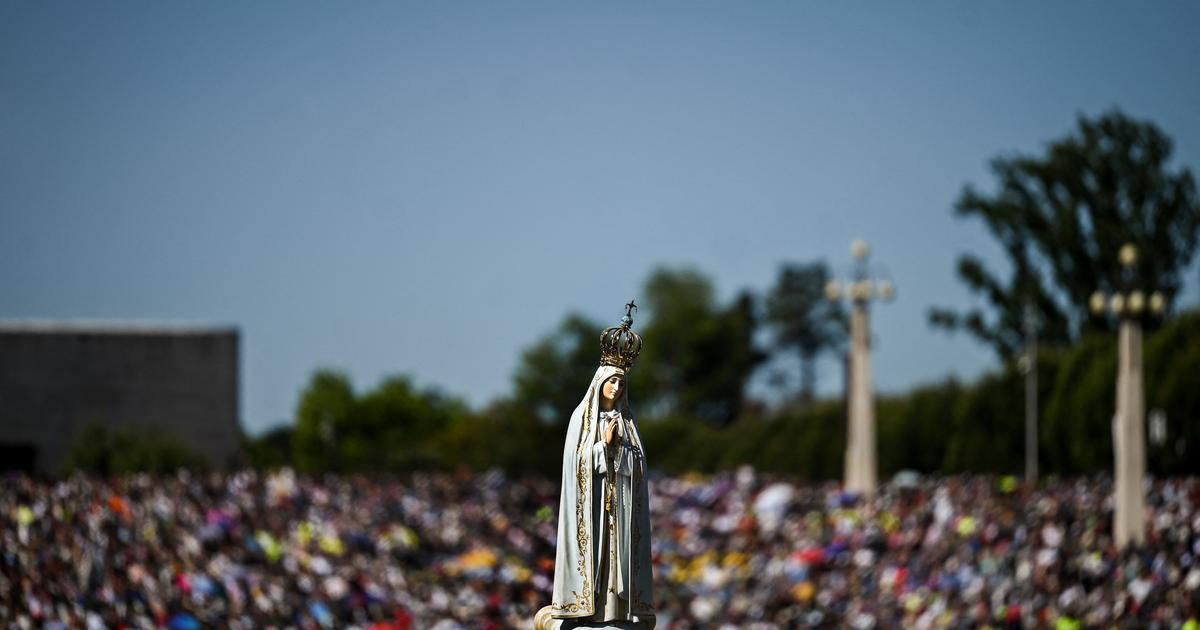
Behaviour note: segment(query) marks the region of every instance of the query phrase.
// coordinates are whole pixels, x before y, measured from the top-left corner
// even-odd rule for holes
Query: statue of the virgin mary
[[[652,587],[651,542],[645,454],[629,403],[627,375],[641,349],[642,339],[632,331],[632,313],[635,305],[630,301],[620,326],[607,329],[601,335],[601,361],[583,398],[571,416],[564,445],[556,559],[552,604],[541,609],[535,619],[536,630],[565,630],[569,628],[653,628],[655,623]]]

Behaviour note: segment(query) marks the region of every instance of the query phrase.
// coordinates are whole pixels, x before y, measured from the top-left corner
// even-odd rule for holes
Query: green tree
[[[1046,471],[1064,474],[1086,474],[1111,468],[1113,464],[1112,420],[1115,409],[1116,345],[1114,335],[1093,333],[1086,336],[1061,354],[1057,377],[1053,382],[1039,376],[1039,382],[1052,382],[1053,386],[1046,397],[1038,399],[1044,401],[1039,426],[1039,439],[1044,452],[1048,453]]]
[[[762,422],[742,423],[747,429],[733,434],[730,439],[740,439],[744,435],[758,433],[761,446],[747,462],[765,471],[796,476],[811,480],[825,480],[841,478],[844,468],[844,454],[846,443],[845,419],[846,408],[842,401],[817,401],[799,413],[788,413]],[[725,446],[730,450],[736,450],[734,446]]]
[[[350,428],[356,401],[354,392],[348,378],[344,374],[326,370],[321,370],[314,373],[301,395],[297,413],[296,430],[293,440],[296,466],[304,472],[335,471],[340,468],[340,454],[337,441]]]
[[[954,379],[938,384],[918,387],[901,396],[886,396],[879,399],[878,418],[880,473],[887,474],[909,469],[925,473],[941,473],[950,440],[954,432],[957,411],[965,388]]]
[[[822,261],[802,264],[788,263],[782,266],[778,277],[766,300],[766,319],[774,334],[775,347],[779,350],[795,352],[800,360],[800,401],[807,405],[813,401],[816,388],[815,361],[821,353],[839,348],[846,336],[846,316],[840,303],[825,298],[824,288],[830,276],[827,266]]]
[[[514,378],[514,403],[530,411],[543,421],[566,423],[575,407],[580,401],[598,365],[600,356],[599,343],[600,333],[605,327],[577,314],[569,314],[555,330],[522,353]]]
[[[457,398],[445,395],[435,388],[419,389],[408,376],[393,376],[384,379],[377,387],[360,397],[351,416],[351,421],[338,440],[344,467],[349,470],[366,471],[381,469],[399,471],[442,466],[443,462],[433,443],[440,433],[449,429],[454,422],[468,414],[466,405]]]
[[[737,418],[745,402],[745,386],[750,376],[766,356],[754,344],[754,336],[758,326],[753,295],[745,292],[738,295],[730,305],[722,307],[717,304],[712,282],[697,270],[661,268],[651,274],[643,290],[643,298],[650,321],[641,331],[647,342],[643,355],[633,373],[631,393],[643,401],[640,406],[654,416],[683,416],[725,425]]]
[[[701,339],[702,344],[698,349],[695,373],[684,399],[696,417],[721,425],[726,425],[738,419],[747,405],[746,385],[755,371],[766,359],[766,354],[754,344],[754,337],[759,326],[756,300],[751,293],[744,291],[736,296],[731,304],[719,310],[707,335]]]
[[[500,400],[494,402],[478,414],[463,416],[453,422],[433,441],[433,447],[445,463],[454,467],[463,466],[476,470],[499,468],[513,475],[535,475],[547,478],[554,478],[561,474],[561,462],[558,449],[565,437],[566,422],[545,422],[536,417],[528,408],[508,400]],[[529,445],[539,445],[540,449],[531,449]]]
[[[991,346],[1005,361],[1014,358],[1022,345],[1022,313],[1027,304],[1034,305],[1041,321],[1040,338],[1044,344],[1069,345],[1088,330],[1108,330],[1112,323],[1087,311],[1088,298],[1095,290],[1111,290],[1121,284],[1117,252],[1123,243],[1133,243],[1140,251],[1136,280],[1143,286],[1155,286],[1172,298],[1182,286],[1181,274],[1193,258],[1200,233],[1200,206],[1193,177],[1187,167],[1171,168],[1172,142],[1156,125],[1113,111],[1093,120],[1081,116],[1073,133],[1050,143],[1043,155],[995,158],[990,165],[999,185],[993,194],[982,194],[968,184],[954,206],[957,216],[979,218],[1004,249],[1011,271],[1006,281],[987,268],[980,258],[970,253],[958,258],[958,275],[970,290],[986,299],[986,306],[960,313],[944,308],[930,309],[930,324],[952,330],[962,328]]]
[[[997,372],[986,374],[964,391],[955,387],[944,390],[947,398],[941,401],[927,400],[921,401],[919,396],[910,397],[911,404],[924,404],[944,409],[947,403],[954,403],[954,415],[941,429],[941,435],[930,437],[929,448],[944,448],[942,471],[952,473],[967,471],[973,472],[1018,474],[1024,469],[1024,376],[1014,362]],[[1038,356],[1039,388],[1038,400],[1046,400],[1059,382],[1059,364],[1056,354],[1044,353]],[[1046,462],[1042,469],[1050,473],[1058,464],[1057,457],[1044,441],[1039,442],[1040,461]],[[1096,449],[1098,440],[1080,440],[1078,436],[1088,433],[1076,434],[1076,441],[1088,443],[1085,448]],[[1045,437],[1048,422],[1044,418],[1039,427]],[[910,414],[910,421],[922,421],[921,413]]]
[[[698,340],[715,313],[715,292],[710,280],[695,269],[671,269],[661,268],[654,271],[643,285],[643,310],[651,321],[640,329],[646,341],[641,358],[633,376],[631,392],[639,397],[642,403],[638,406],[656,416],[678,415],[685,405],[681,399],[688,384],[688,377],[697,370],[688,368],[693,363]]]

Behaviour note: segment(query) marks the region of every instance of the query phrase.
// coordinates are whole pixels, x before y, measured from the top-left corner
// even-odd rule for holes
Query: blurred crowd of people
[[[510,479],[501,474],[423,474],[392,480],[348,476],[304,477],[286,471],[130,476],[107,479],[79,476],[47,481],[14,474],[0,480],[0,617],[8,628],[357,628],[378,630],[530,627],[535,610],[548,603],[553,576],[558,490],[556,482]],[[842,492],[836,484],[799,484],[745,470],[709,477],[657,477],[651,483],[658,629],[843,627],[858,628],[1180,628],[1196,630],[1200,574],[1200,484],[1195,480],[1156,481],[1148,490],[1148,542],[1140,549],[1117,550],[1111,541],[1111,486],[1104,480],[1049,480],[1034,490],[1008,478],[959,476],[922,480],[909,477],[885,486],[870,502]]]

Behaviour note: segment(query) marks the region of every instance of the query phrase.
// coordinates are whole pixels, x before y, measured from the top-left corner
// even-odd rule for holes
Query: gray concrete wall
[[[111,428],[151,429],[176,440],[218,465],[226,464],[236,455],[239,443],[239,336],[236,329],[181,328],[113,325],[0,324],[0,443],[11,449],[12,445],[31,444],[36,450],[36,469],[45,473],[59,470],[79,434],[91,422]]]

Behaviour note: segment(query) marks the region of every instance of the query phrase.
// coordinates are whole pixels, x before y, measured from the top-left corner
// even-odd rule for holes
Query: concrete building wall
[[[236,456],[239,444],[239,336],[235,328],[216,329],[110,325],[0,324],[0,456],[15,460],[0,463],[0,468],[28,467],[18,459],[32,447],[35,469],[47,473],[60,469],[81,431],[94,422],[112,429],[148,429],[174,439],[220,466]]]

